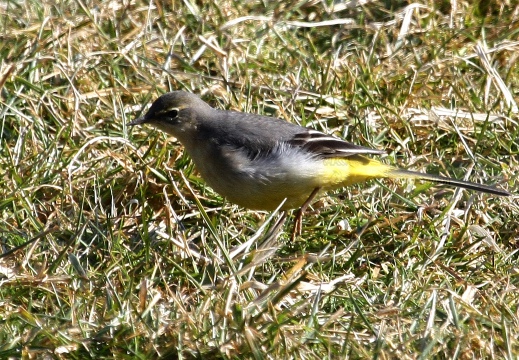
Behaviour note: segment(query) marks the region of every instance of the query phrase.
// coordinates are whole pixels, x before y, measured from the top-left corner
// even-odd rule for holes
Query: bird
[[[129,126],[147,124],[175,137],[184,147],[204,181],[218,193],[229,201],[247,209],[260,210],[273,210],[279,207],[283,210],[298,209],[294,231],[301,232],[301,216],[317,195],[325,192],[378,178],[396,178],[424,180],[501,196],[510,196],[509,192],[493,186],[408,170],[384,163],[371,156],[385,154],[385,151],[357,145],[313,129],[300,126],[282,119],[257,114],[215,109],[196,95],[188,92],[177,90],[162,95],[155,100],[145,115],[129,122]]]

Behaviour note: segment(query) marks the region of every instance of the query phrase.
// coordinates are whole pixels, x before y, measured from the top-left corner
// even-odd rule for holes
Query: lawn
[[[381,160],[400,167],[489,184],[517,193],[519,113],[519,5],[505,1],[423,1],[414,3],[381,1],[238,1],[102,2],[4,1],[0,7],[0,358],[49,359],[119,358],[214,359],[393,359],[516,359],[519,355],[519,208],[516,196],[501,197],[411,180],[374,180],[332,192],[317,200],[305,214],[302,234],[292,241],[293,213],[283,225],[280,212],[258,212],[235,206],[207,187],[177,140],[149,127],[128,127],[160,94],[178,89],[198,94],[213,107],[274,116],[367,146],[388,151]]]

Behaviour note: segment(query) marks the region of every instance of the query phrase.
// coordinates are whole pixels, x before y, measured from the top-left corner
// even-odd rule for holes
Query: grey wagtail
[[[127,125],[149,124],[177,138],[184,146],[204,180],[217,192],[232,202],[249,209],[274,210],[284,201],[282,209],[300,208],[296,222],[296,228],[304,210],[319,192],[335,189],[377,178],[406,178],[426,180],[503,196],[511,195],[509,192],[490,186],[440,176],[401,169],[365,156],[384,154],[384,150],[377,150],[352,144],[332,136],[279,119],[260,115],[214,109],[195,95],[182,91],[175,91],[160,96],[144,116],[132,121]]]

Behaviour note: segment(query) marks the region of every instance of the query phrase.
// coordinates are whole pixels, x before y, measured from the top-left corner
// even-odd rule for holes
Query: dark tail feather
[[[454,186],[473,190],[481,192],[488,193],[501,196],[508,196],[512,195],[512,194],[504,190],[491,186],[464,181],[431,174],[421,173],[408,170],[400,169],[396,169],[390,172],[390,177],[398,178],[399,177],[403,178],[420,179]]]

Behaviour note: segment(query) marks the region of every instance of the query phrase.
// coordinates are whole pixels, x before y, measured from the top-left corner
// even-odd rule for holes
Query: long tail
[[[379,178],[401,178],[425,180],[454,186],[502,196],[510,196],[512,194],[504,190],[491,186],[435,175],[402,169],[382,163],[375,159],[369,158],[359,155],[349,156],[349,157],[325,159],[325,171],[322,175],[323,183],[320,187],[327,188],[337,188],[363,182],[370,179]]]
[[[395,178],[401,178],[418,179],[430,181],[454,186],[473,190],[481,192],[493,194],[501,196],[509,196],[512,194],[504,190],[500,189],[493,186],[478,184],[466,181],[449,178],[441,176],[407,170],[396,168],[392,168],[387,174],[388,177]]]

